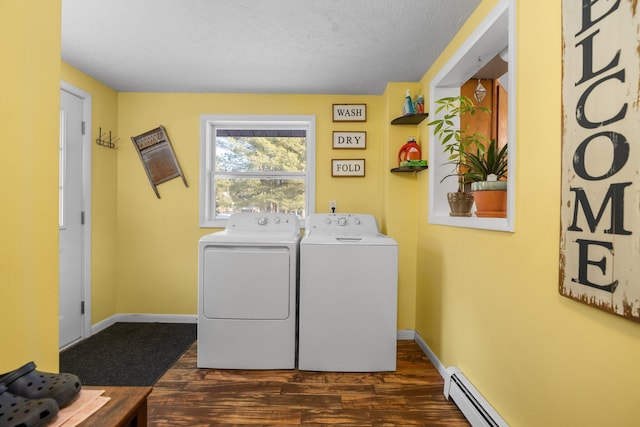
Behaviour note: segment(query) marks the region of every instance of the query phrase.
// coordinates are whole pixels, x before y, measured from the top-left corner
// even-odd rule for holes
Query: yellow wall
[[[120,93],[119,97],[118,118],[118,131],[123,140],[118,155],[117,311],[121,313],[156,313],[197,314],[197,242],[200,237],[216,230],[200,228],[198,224],[199,160],[200,141],[199,122],[201,114],[312,114],[316,116],[316,212],[329,212],[329,200],[337,200],[337,212],[354,212],[373,213],[380,222],[382,214],[382,191],[384,168],[382,163],[383,125],[383,104],[380,96],[277,95]],[[188,183],[187,189],[179,178],[159,185],[160,199],[156,198],[136,152],[129,138],[159,126],[165,126]],[[333,103],[367,103],[367,121],[363,123],[333,123],[331,115]],[[367,150],[332,150],[332,132],[341,130],[367,131]],[[331,158],[366,158],[366,177],[331,177]]]
[[[196,242],[204,234],[215,230],[198,228],[199,114],[229,114],[243,112],[254,114],[315,114],[317,119],[317,176],[316,207],[319,212],[328,211],[329,200],[337,200],[339,212],[363,212],[375,214],[384,230],[400,243],[399,305],[398,328],[413,329],[415,310],[415,202],[416,175],[391,175],[388,170],[397,165],[397,151],[416,130],[416,126],[388,128],[385,124],[398,115],[405,88],[415,88],[415,83],[390,83],[384,96],[252,95],[118,93],[62,62],[62,79],[92,94],[93,108],[92,142],[97,138],[99,128],[112,130],[120,138],[117,151],[93,145],[92,178],[92,325],[119,313],[195,314],[197,297]],[[166,127],[188,182],[188,189],[178,179],[159,185],[161,200],[155,197],[129,137],[160,125]],[[367,123],[333,123],[331,119],[331,103],[367,103]],[[331,178],[330,163],[331,158],[366,158],[366,178]],[[333,130],[363,130],[367,132],[367,150],[333,150],[330,145]],[[390,199],[395,209],[388,210],[384,197],[391,185],[393,194]]]
[[[414,125],[407,125],[389,126],[390,122],[401,114],[405,92],[408,88],[414,97],[418,87],[416,83],[405,83],[393,82],[388,84],[382,98],[385,103],[385,116],[382,121],[386,129],[385,136],[387,140],[384,149],[385,160],[382,173],[384,182],[384,231],[398,242],[399,267],[398,282],[398,329],[414,329],[415,321],[416,272],[417,218],[417,189],[418,175],[413,173],[390,173],[390,169],[398,166],[398,152],[411,136],[416,137],[418,143],[421,143],[418,133],[418,127]],[[428,158],[427,153],[423,150],[424,144],[421,144],[422,158]],[[425,170],[421,174],[428,174]]]
[[[517,196],[516,230],[514,234],[431,225],[427,223],[428,176],[419,175],[419,198],[417,313],[416,329],[446,366],[458,366],[512,426],[638,426],[637,388],[640,375],[640,325],[562,297],[558,292],[561,122],[561,2],[554,0],[517,0]],[[496,2],[484,2],[421,82],[428,90],[428,83]],[[427,138],[427,126],[421,126],[423,137]]]
[[[424,172],[414,176],[389,173],[399,148],[414,129],[386,126],[399,108],[404,89],[422,90],[428,98],[428,83],[497,1],[486,0],[419,84],[391,83],[383,96],[154,94],[116,93],[63,65],[63,78],[94,95],[92,140],[97,136],[97,127],[112,128],[122,139],[116,152],[93,146],[93,323],[116,313],[196,313],[196,258],[198,237],[210,231],[198,228],[199,114],[229,113],[315,114],[317,118],[317,210],[326,211],[331,198],[338,201],[338,211],[373,212],[389,234],[400,242],[401,257],[399,329],[416,329],[446,366],[458,365],[512,426],[629,426],[637,424],[637,384],[640,377],[640,325],[561,297],[558,293],[561,103],[561,3],[555,0],[517,1],[517,213],[515,234],[430,225],[427,221],[428,174]],[[58,248],[57,233],[58,128],[60,64],[60,23],[60,0],[35,0],[28,3],[0,0],[0,52],[1,58],[0,99],[3,197],[1,214],[0,277],[1,315],[0,341],[8,344],[0,357],[0,372],[32,359],[44,370],[57,367]],[[156,199],[128,137],[165,124],[190,186],[176,180],[158,186],[162,199]],[[367,157],[367,178],[330,178],[330,158]],[[367,151],[340,152],[331,149],[332,130],[367,130]],[[331,123],[331,103],[352,103],[368,105],[368,121],[361,125]],[[417,135],[427,153],[427,128],[422,124]]]
[[[111,129],[113,137],[118,135],[117,108],[118,94],[110,88],[63,62],[61,69],[61,79],[92,95],[92,113],[91,146],[92,154],[91,175],[92,179],[91,236],[92,241],[91,254],[91,325],[116,314],[116,246],[117,168],[117,150],[112,150],[95,144],[101,128],[103,133],[108,133]],[[126,138],[122,143],[128,143]]]
[[[0,325],[0,340],[2,347],[0,358],[0,373],[12,369],[32,360],[42,369],[58,369],[58,323],[58,154],[60,51],[60,20],[50,18],[60,16],[61,10],[60,0],[36,0],[27,2],[0,0],[0,118],[0,146],[2,194],[0,214]]]

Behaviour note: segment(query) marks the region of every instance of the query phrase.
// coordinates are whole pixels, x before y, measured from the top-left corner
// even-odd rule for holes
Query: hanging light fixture
[[[480,79],[478,79],[478,84],[474,92],[474,97],[478,103],[482,102],[482,101],[485,97],[487,93],[486,89],[482,84]]]

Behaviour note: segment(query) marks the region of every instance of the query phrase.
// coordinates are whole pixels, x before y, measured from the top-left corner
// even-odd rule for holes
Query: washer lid
[[[342,235],[338,234],[330,235],[323,233],[312,232],[305,235],[299,244],[304,245],[337,245],[360,246],[397,246],[397,242],[393,239],[385,235],[380,233],[373,235],[372,234],[364,235],[344,234]]]
[[[204,236],[198,241],[202,244],[213,243],[219,243],[228,245],[236,243],[245,245],[250,244],[274,244],[285,245],[296,244],[299,242],[300,238],[299,232],[293,233],[278,233],[258,232],[234,233],[230,233],[226,230],[218,232],[212,233]]]

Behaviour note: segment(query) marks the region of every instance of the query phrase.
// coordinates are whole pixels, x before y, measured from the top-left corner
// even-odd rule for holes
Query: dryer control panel
[[[305,224],[305,235],[313,232],[317,234],[325,234],[329,235],[340,234],[375,235],[380,233],[375,217],[369,214],[357,214],[353,213],[339,214],[328,213],[326,214],[315,214],[308,217]]]
[[[298,218],[295,214],[283,213],[238,213],[230,216],[227,221],[226,230],[233,232],[254,232],[258,231],[281,232],[299,232],[299,222]]]

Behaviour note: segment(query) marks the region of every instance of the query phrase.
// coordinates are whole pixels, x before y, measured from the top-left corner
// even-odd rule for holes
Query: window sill
[[[488,230],[509,232],[513,232],[513,226],[510,222],[510,218],[479,218],[474,216],[470,217],[455,217],[447,215],[437,214],[429,216],[429,223],[434,224],[461,227]]]

